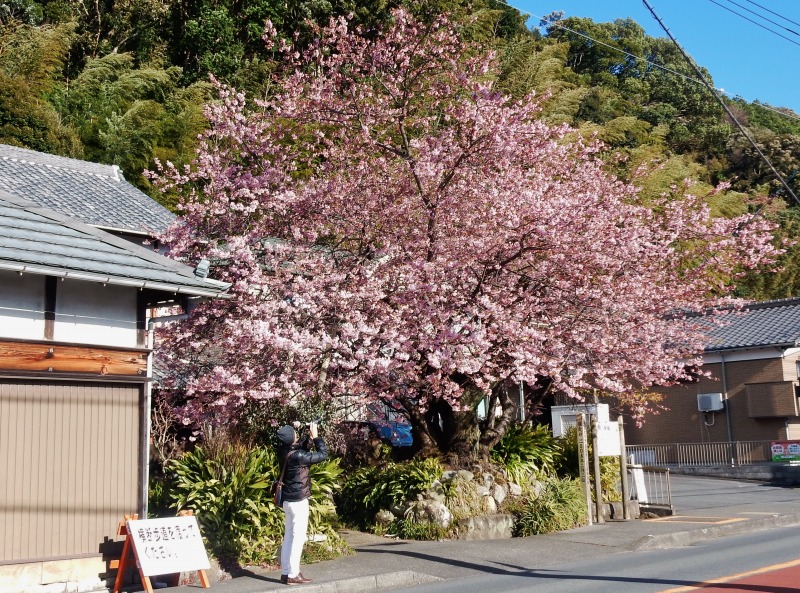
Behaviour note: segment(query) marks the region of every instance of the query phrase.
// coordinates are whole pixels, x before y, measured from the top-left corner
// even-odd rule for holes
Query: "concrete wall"
[[[800,486],[800,466],[776,463],[735,467],[726,466],[708,467],[694,467],[690,466],[670,468],[671,474],[712,477],[719,478],[762,481],[781,486]]]

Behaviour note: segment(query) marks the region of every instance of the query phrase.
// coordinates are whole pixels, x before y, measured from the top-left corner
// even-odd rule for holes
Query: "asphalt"
[[[512,574],[558,564],[569,558],[593,558],[626,552],[686,546],[704,540],[790,525],[800,524],[800,488],[785,488],[762,483],[699,477],[672,476],[672,496],[675,514],[667,517],[609,522],[546,535],[501,540],[424,542],[389,539],[357,532],[341,532],[354,550],[354,555],[302,566],[303,575],[313,579],[313,583],[291,587],[302,593],[354,593],[385,590],[448,579],[459,579],[481,574]],[[250,568],[241,575],[213,583],[213,593],[257,593],[286,588],[279,580],[281,572]]]

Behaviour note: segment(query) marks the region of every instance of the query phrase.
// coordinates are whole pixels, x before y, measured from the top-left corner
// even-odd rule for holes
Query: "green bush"
[[[557,475],[561,477],[579,478],[580,474],[577,435],[576,427],[570,427],[564,436],[560,437],[561,445],[561,454],[557,461],[556,466]],[[619,489],[619,478],[620,474],[619,459],[611,457],[600,457],[601,486],[602,496],[605,502],[621,500],[621,493]],[[592,463],[592,447],[589,441],[587,454],[590,463]],[[592,497],[595,498],[594,479],[592,474],[591,481],[591,487]]]
[[[394,522],[390,528],[390,532],[395,534],[402,539],[411,540],[434,541],[445,539],[450,534],[450,530],[430,521],[419,521],[411,516],[407,516]]]
[[[382,509],[388,509],[405,501],[415,499],[417,495],[425,491],[442,476],[442,465],[435,459],[425,459],[401,463],[390,463],[383,467],[362,467],[353,472],[346,480],[340,492],[336,497],[337,509],[342,519],[360,528],[368,528],[372,527],[375,514]]]
[[[494,462],[504,467],[510,480],[521,485],[527,484],[532,476],[555,475],[556,467],[561,455],[561,445],[560,440],[552,436],[548,427],[541,425],[532,428],[529,424],[514,424],[508,428],[500,441],[491,451],[491,457]]]
[[[243,444],[232,442],[222,444],[218,442],[199,447],[168,464],[167,469],[173,476],[172,505],[179,510],[191,509],[197,517],[210,552],[221,561],[243,565],[273,563],[282,542],[284,517],[283,511],[274,504],[269,486],[278,475],[276,452],[271,448],[251,448]],[[337,459],[311,465],[312,493],[309,532],[325,534],[328,538],[327,547],[338,553],[346,548],[330,524],[336,513],[330,497],[336,489],[340,472]]]
[[[527,536],[548,533],[570,529],[585,524],[587,513],[586,505],[579,481],[566,479],[551,479],[541,483],[543,488],[539,495],[531,495],[524,500],[515,513],[517,517],[515,526],[516,536]]]

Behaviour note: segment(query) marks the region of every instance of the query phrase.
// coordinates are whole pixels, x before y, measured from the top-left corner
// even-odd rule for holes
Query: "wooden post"
[[[601,480],[601,471],[598,440],[598,420],[597,415],[592,415],[591,420],[592,451],[593,465],[593,469],[595,484],[595,500],[596,520],[598,524],[604,523],[603,510],[602,485]]]
[[[630,520],[629,503],[630,496],[627,475],[627,459],[623,420],[622,414],[618,418],[620,446],[620,474],[623,510],[623,520]]]
[[[126,536],[123,546],[122,554],[118,564],[117,570],[118,570],[113,590],[113,593],[120,593],[124,578],[125,573],[129,567],[133,552],[132,539],[128,534],[127,521],[139,519],[137,513],[132,515],[125,515],[123,519],[119,524],[117,534]]]

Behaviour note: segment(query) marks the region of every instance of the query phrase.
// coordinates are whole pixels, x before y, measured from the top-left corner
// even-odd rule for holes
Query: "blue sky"
[[[782,19],[773,12],[800,24],[800,0],[648,0],[656,13],[687,52],[711,73],[715,85],[731,95],[738,95],[749,101],[760,100],[776,107],[789,107],[800,114],[800,26]],[[563,11],[565,16],[588,17],[597,22],[610,22],[617,18],[631,17],[652,37],[667,37],[641,0],[507,0],[508,4],[530,15],[529,26],[537,26],[540,17],[555,11]],[[780,37],[726,10],[723,6],[776,31],[786,38]],[[747,10],[763,15],[777,24],[762,20]]]

